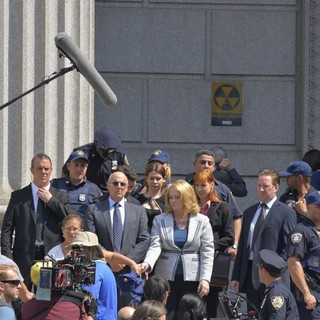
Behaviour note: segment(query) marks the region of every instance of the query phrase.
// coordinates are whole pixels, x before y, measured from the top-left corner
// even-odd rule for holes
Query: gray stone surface
[[[99,71],[117,72],[180,73],[184,73],[195,74],[204,72],[205,28],[205,10],[151,9],[123,8],[101,7],[97,5],[96,18],[97,23],[96,34],[96,64]]]
[[[173,3],[171,4],[177,3],[181,4],[185,3],[192,4],[211,4],[232,5],[285,5],[294,5],[296,4],[296,0],[149,0],[151,4],[152,3]],[[131,1],[139,1],[137,0],[128,0]],[[109,1],[107,0],[101,0],[104,1]]]
[[[211,81],[183,80],[149,80],[149,104],[148,141],[153,142],[166,141],[172,143],[228,143],[251,144],[295,144],[295,83],[291,81],[243,81],[243,110],[242,127],[227,127],[211,126]]]
[[[100,101],[96,99],[95,110],[95,127],[98,128],[104,126],[118,128],[121,133],[121,137],[123,141],[132,142],[142,142],[143,127],[142,109],[143,105],[142,101],[143,91],[143,80],[138,78],[134,79],[126,78],[120,78],[116,79],[112,78],[109,79],[105,77],[105,79],[118,97],[118,101],[116,105],[112,107],[107,107]]]
[[[291,10],[269,10],[212,10],[212,74],[219,74],[267,75],[295,75],[295,68],[296,58],[295,54],[296,38],[296,10],[294,6]]]

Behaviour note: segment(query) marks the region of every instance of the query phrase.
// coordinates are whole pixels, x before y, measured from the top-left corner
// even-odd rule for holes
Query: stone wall
[[[314,124],[311,131],[309,124],[310,112],[319,122],[315,110],[310,111],[309,80],[310,33],[320,32],[311,23],[317,19],[318,1],[281,0],[240,0],[236,1],[194,0],[184,0],[104,1],[96,1],[96,65],[118,96],[118,105],[114,108],[106,109],[96,99],[95,108],[95,127],[106,125],[119,127],[124,142],[122,148],[128,155],[130,161],[141,175],[150,152],[156,149],[164,149],[170,154],[173,173],[176,179],[193,170],[192,161],[196,151],[218,145],[224,147],[234,165],[244,177],[248,185],[249,194],[246,199],[238,199],[243,209],[256,199],[255,183],[258,170],[264,167],[271,167],[277,170],[285,169],[292,160],[300,159],[309,146],[320,147],[318,140],[310,141],[310,136],[319,131]],[[241,82],[243,87],[243,102],[242,127],[211,126],[211,83],[215,81]],[[312,45],[318,48],[320,41],[313,39]],[[318,73],[315,82],[319,84]]]

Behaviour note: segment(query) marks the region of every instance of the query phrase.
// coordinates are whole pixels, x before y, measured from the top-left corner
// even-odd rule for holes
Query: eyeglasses
[[[4,283],[8,283],[15,286],[19,286],[21,282],[19,281],[21,280],[0,280],[0,282]]]
[[[116,187],[120,184],[121,187],[123,188],[127,186],[127,183],[115,181],[109,183],[113,184],[112,185]]]

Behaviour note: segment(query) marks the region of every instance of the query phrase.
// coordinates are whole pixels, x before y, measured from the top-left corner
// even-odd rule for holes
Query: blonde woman
[[[151,272],[155,266],[154,274],[162,277],[168,280],[170,285],[170,294],[168,298],[167,307],[168,312],[167,319],[176,319],[176,310],[183,295],[187,293],[198,293],[201,297],[206,296],[209,292],[209,284],[212,270],[214,250],[213,235],[209,220],[206,216],[199,214],[200,210],[194,190],[185,180],[178,180],[169,187],[166,196],[166,202],[167,212],[157,215],[154,219],[151,234],[151,240],[149,248],[144,261],[141,265],[142,271]]]

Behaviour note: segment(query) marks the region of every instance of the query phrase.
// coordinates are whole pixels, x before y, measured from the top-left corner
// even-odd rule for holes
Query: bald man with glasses
[[[115,172],[108,178],[107,188],[109,192],[109,197],[103,201],[89,206],[86,217],[86,229],[97,234],[100,244],[107,250],[120,253],[124,255],[138,263],[142,261],[148,249],[150,237],[147,224],[147,214],[143,207],[125,201],[125,197],[128,187],[128,180],[125,174],[121,172]],[[118,268],[112,271],[116,271],[115,276],[119,273],[126,273],[130,272],[130,268],[123,265],[118,265]],[[131,301],[124,301],[127,299],[120,299],[118,309],[125,306]]]

